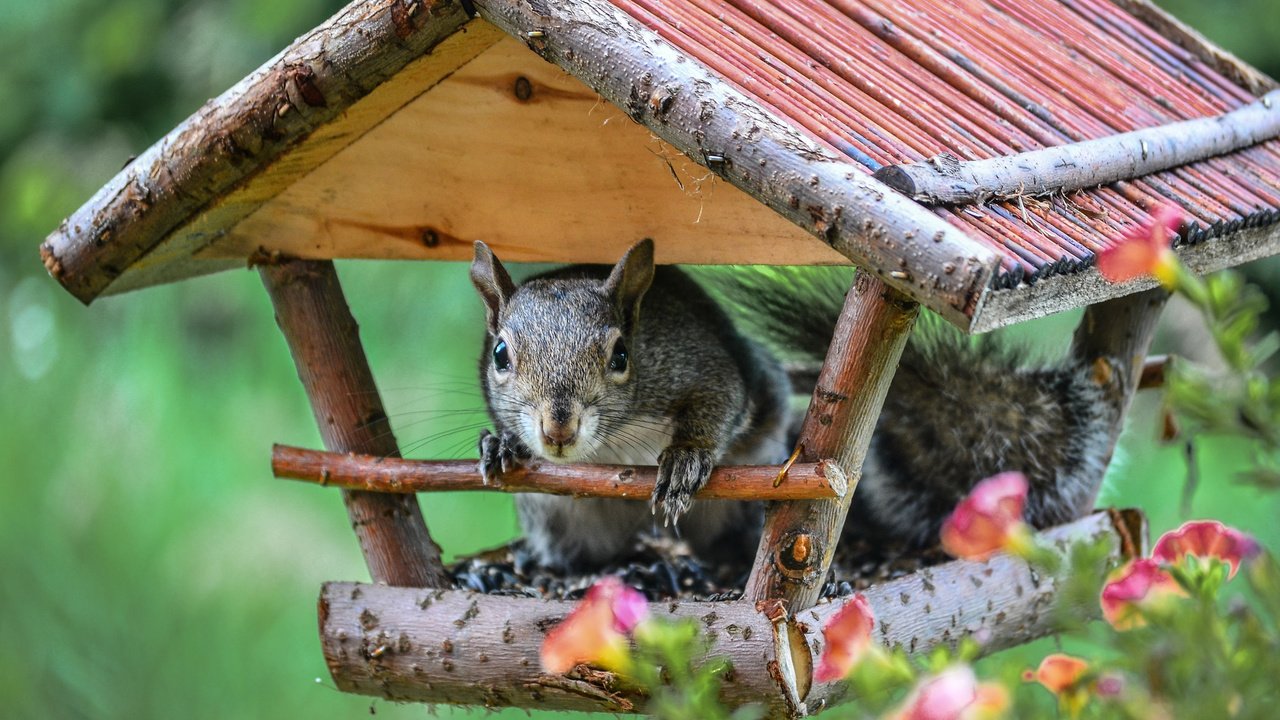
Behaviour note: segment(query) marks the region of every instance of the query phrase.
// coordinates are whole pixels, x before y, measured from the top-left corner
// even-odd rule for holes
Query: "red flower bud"
[[[1037,670],[1033,672],[1029,671],[1023,676],[1025,680],[1038,682],[1056,695],[1075,689],[1080,680],[1088,669],[1089,665],[1085,660],[1060,653],[1055,653],[1047,656],[1043,659]]]

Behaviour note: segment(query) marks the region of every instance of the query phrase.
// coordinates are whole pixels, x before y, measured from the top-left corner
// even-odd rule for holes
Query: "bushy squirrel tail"
[[[1025,519],[1037,528],[1077,519],[1091,509],[1111,452],[1115,405],[1107,401],[1108,388],[1088,365],[1070,359],[1040,363],[1024,348],[1003,344],[988,336],[970,339],[933,315],[920,318],[902,357],[883,409],[846,526],[846,533],[924,545],[936,543],[941,523],[978,481],[1002,471],[1023,471],[1030,485]],[[698,276],[728,308],[741,329],[767,345],[786,361],[821,363],[853,275],[848,268],[755,268],[746,270],[700,272]]]

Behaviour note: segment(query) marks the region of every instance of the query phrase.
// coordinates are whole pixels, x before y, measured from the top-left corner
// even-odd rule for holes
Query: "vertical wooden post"
[[[1102,462],[1108,465],[1123,426],[1124,419],[1140,380],[1146,355],[1154,335],[1160,314],[1168,298],[1168,293],[1160,287],[1088,306],[1073,336],[1071,353],[1074,358],[1095,368],[1095,379],[1108,388],[1107,401],[1111,406],[1113,426],[1110,435],[1110,445]],[[1082,513],[1093,507],[1101,481],[1098,477],[1098,484],[1087,506],[1080,509]]]
[[[822,458],[834,458],[849,479],[848,492],[839,500],[773,502],[767,507],[765,526],[744,598],[752,603],[767,599],[784,599],[792,614],[815,604],[836,547],[878,416],[919,306],[868,273],[858,272],[846,299],[801,431],[802,461],[812,462]]]
[[[285,336],[327,450],[399,457],[399,451],[358,336],[358,327],[348,308],[332,262],[291,260],[261,267],[260,274],[274,306],[277,324]],[[429,536],[416,496],[343,490],[343,498],[373,581],[391,585],[414,587],[448,587],[452,584],[442,565],[439,548]]]

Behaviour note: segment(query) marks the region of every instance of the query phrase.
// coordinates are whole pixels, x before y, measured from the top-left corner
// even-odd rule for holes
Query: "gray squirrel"
[[[736,330],[727,312],[696,282],[675,266],[654,267],[652,240],[636,243],[615,265],[572,265],[534,277],[517,287],[487,245],[477,241],[470,273],[486,309],[486,336],[479,371],[494,432],[481,432],[479,470],[488,481],[534,455],[549,461],[658,465],[658,481],[650,502],[518,494],[517,512],[531,553],[541,565],[572,571],[595,569],[621,558],[658,517],[677,527],[699,560],[742,563],[752,556],[761,530],[757,503],[692,499],[717,464],[778,464],[791,453],[790,381],[776,353]],[[1091,370],[1068,362],[1028,369],[1014,352],[988,344],[971,347],[961,339],[925,333],[907,345],[879,421],[846,530],[916,545],[932,544],[945,517],[978,480],[1013,468],[1027,473],[1031,487],[1026,515],[1032,525],[1047,526],[1079,517],[1090,509],[1110,448],[1111,411]],[[842,292],[826,292],[816,308],[790,296],[788,288],[766,280],[737,294],[736,306],[757,305],[754,326],[789,354],[821,360],[843,301]]]

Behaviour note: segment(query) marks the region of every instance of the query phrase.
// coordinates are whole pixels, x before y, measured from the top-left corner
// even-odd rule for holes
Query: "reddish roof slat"
[[[1109,0],[953,0],[947,4],[922,0],[611,0],[613,4],[816,140],[857,161],[869,174],[884,164],[919,161],[944,151],[963,159],[994,157],[1227,112],[1253,99],[1247,91]],[[1274,221],[1280,214],[1258,214],[1280,208],[1280,140],[1137,179],[1056,198],[997,203],[977,208],[935,208],[936,212],[1002,255],[1003,284],[1086,268],[1096,252],[1114,242],[1155,203],[1178,202],[1198,225],[1191,234],[1200,239],[1208,227],[1247,220]]]

